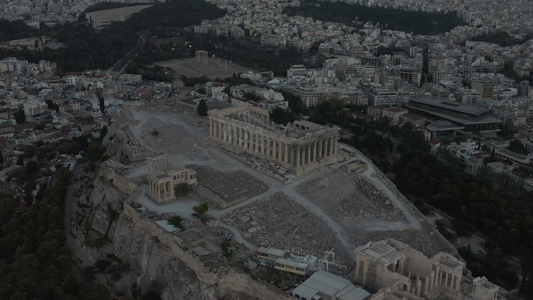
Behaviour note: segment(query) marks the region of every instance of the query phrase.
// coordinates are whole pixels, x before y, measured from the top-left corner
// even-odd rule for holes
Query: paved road
[[[253,252],[255,252],[258,248],[254,245],[250,243],[245,239],[244,238],[241,233],[236,227],[229,225],[221,223],[217,221],[213,222],[212,221],[205,223],[209,226],[213,227],[217,227],[217,226],[226,228],[230,230],[234,235],[234,240],[235,240],[240,243]]]

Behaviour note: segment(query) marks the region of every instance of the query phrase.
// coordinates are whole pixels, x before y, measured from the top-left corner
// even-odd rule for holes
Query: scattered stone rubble
[[[295,254],[303,255],[312,254],[319,257],[323,257],[324,251],[328,251],[334,248],[339,244],[323,221],[298,204],[290,200],[288,196],[282,193],[276,193],[257,202],[253,205],[234,211],[223,218],[222,222],[235,226],[243,233],[243,237],[257,245],[282,249]],[[347,256],[340,248],[334,250],[338,261],[346,261]]]

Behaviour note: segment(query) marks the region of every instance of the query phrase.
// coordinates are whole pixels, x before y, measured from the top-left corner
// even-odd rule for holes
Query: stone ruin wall
[[[215,288],[217,296],[226,295],[244,294],[248,297],[256,297],[260,299],[270,300],[273,299],[287,300],[292,299],[269,284],[256,281],[247,274],[229,267],[222,267],[215,271],[209,270],[204,266],[202,262],[191,253],[181,248],[184,246],[182,240],[168,232],[149,219],[141,219],[138,212],[130,205],[124,202],[124,209],[120,219],[120,223],[116,231],[116,235],[120,236],[122,231],[120,227],[128,227],[127,231],[138,232],[144,230],[151,238],[156,240],[167,248],[171,255],[164,256],[167,258],[175,258],[181,261],[188,268],[192,270],[204,289]],[[164,299],[171,299],[175,296],[171,291],[181,287],[166,287],[162,294]],[[144,276],[152,276],[155,278],[161,274],[151,274],[143,269]],[[161,266],[167,266],[169,263],[160,261]],[[118,239],[115,236],[114,243],[116,244]],[[166,276],[173,275],[166,272],[164,272]],[[172,270],[175,272],[179,272],[183,270]],[[152,264],[149,269],[155,268]],[[148,247],[143,247],[145,251]]]
[[[241,202],[245,201],[245,199],[239,199],[232,201],[228,202],[224,201],[221,197],[202,185],[199,184],[193,189],[202,196],[214,202],[222,208],[224,209],[235,205]]]

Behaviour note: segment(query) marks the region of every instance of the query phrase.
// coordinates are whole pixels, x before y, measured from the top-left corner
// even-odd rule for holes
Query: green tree
[[[526,154],[528,153],[526,148],[524,146],[520,141],[515,139],[511,141],[508,148],[506,148],[510,151],[521,154]]]
[[[108,127],[107,126],[103,126],[100,130],[100,139],[103,139],[106,135],[108,131]]]
[[[14,117],[17,124],[23,124],[26,120],[26,116],[24,110],[20,109],[18,111],[14,113]]]
[[[197,112],[199,116],[207,116],[208,114],[208,110],[206,102],[203,98],[199,103],[197,108]]]
[[[197,206],[194,206],[193,209],[196,213],[200,214],[204,214],[208,211],[209,207],[208,202],[205,202]]]
[[[296,114],[295,114],[291,111],[283,109],[278,106],[276,106],[272,111],[270,115],[270,117],[272,121],[278,124],[286,124],[295,120],[296,120]]]
[[[169,219],[168,222],[177,228],[182,229],[180,230],[185,230],[184,226],[182,224],[183,218],[177,215]]]
[[[183,197],[187,196],[190,193],[191,189],[190,185],[184,182],[176,185],[175,189],[174,187],[175,196],[179,197]]]

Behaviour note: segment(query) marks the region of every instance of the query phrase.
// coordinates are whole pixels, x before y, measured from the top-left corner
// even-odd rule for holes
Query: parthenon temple
[[[320,166],[338,161],[341,157],[338,153],[338,147],[339,129],[327,127],[306,121],[296,121],[286,126],[273,124],[270,120],[268,110],[253,106],[245,103],[238,106],[219,110],[209,110],[210,128],[210,137],[228,144],[238,147],[247,152],[260,157],[272,160],[284,167],[291,170],[297,175],[311,170]]]

